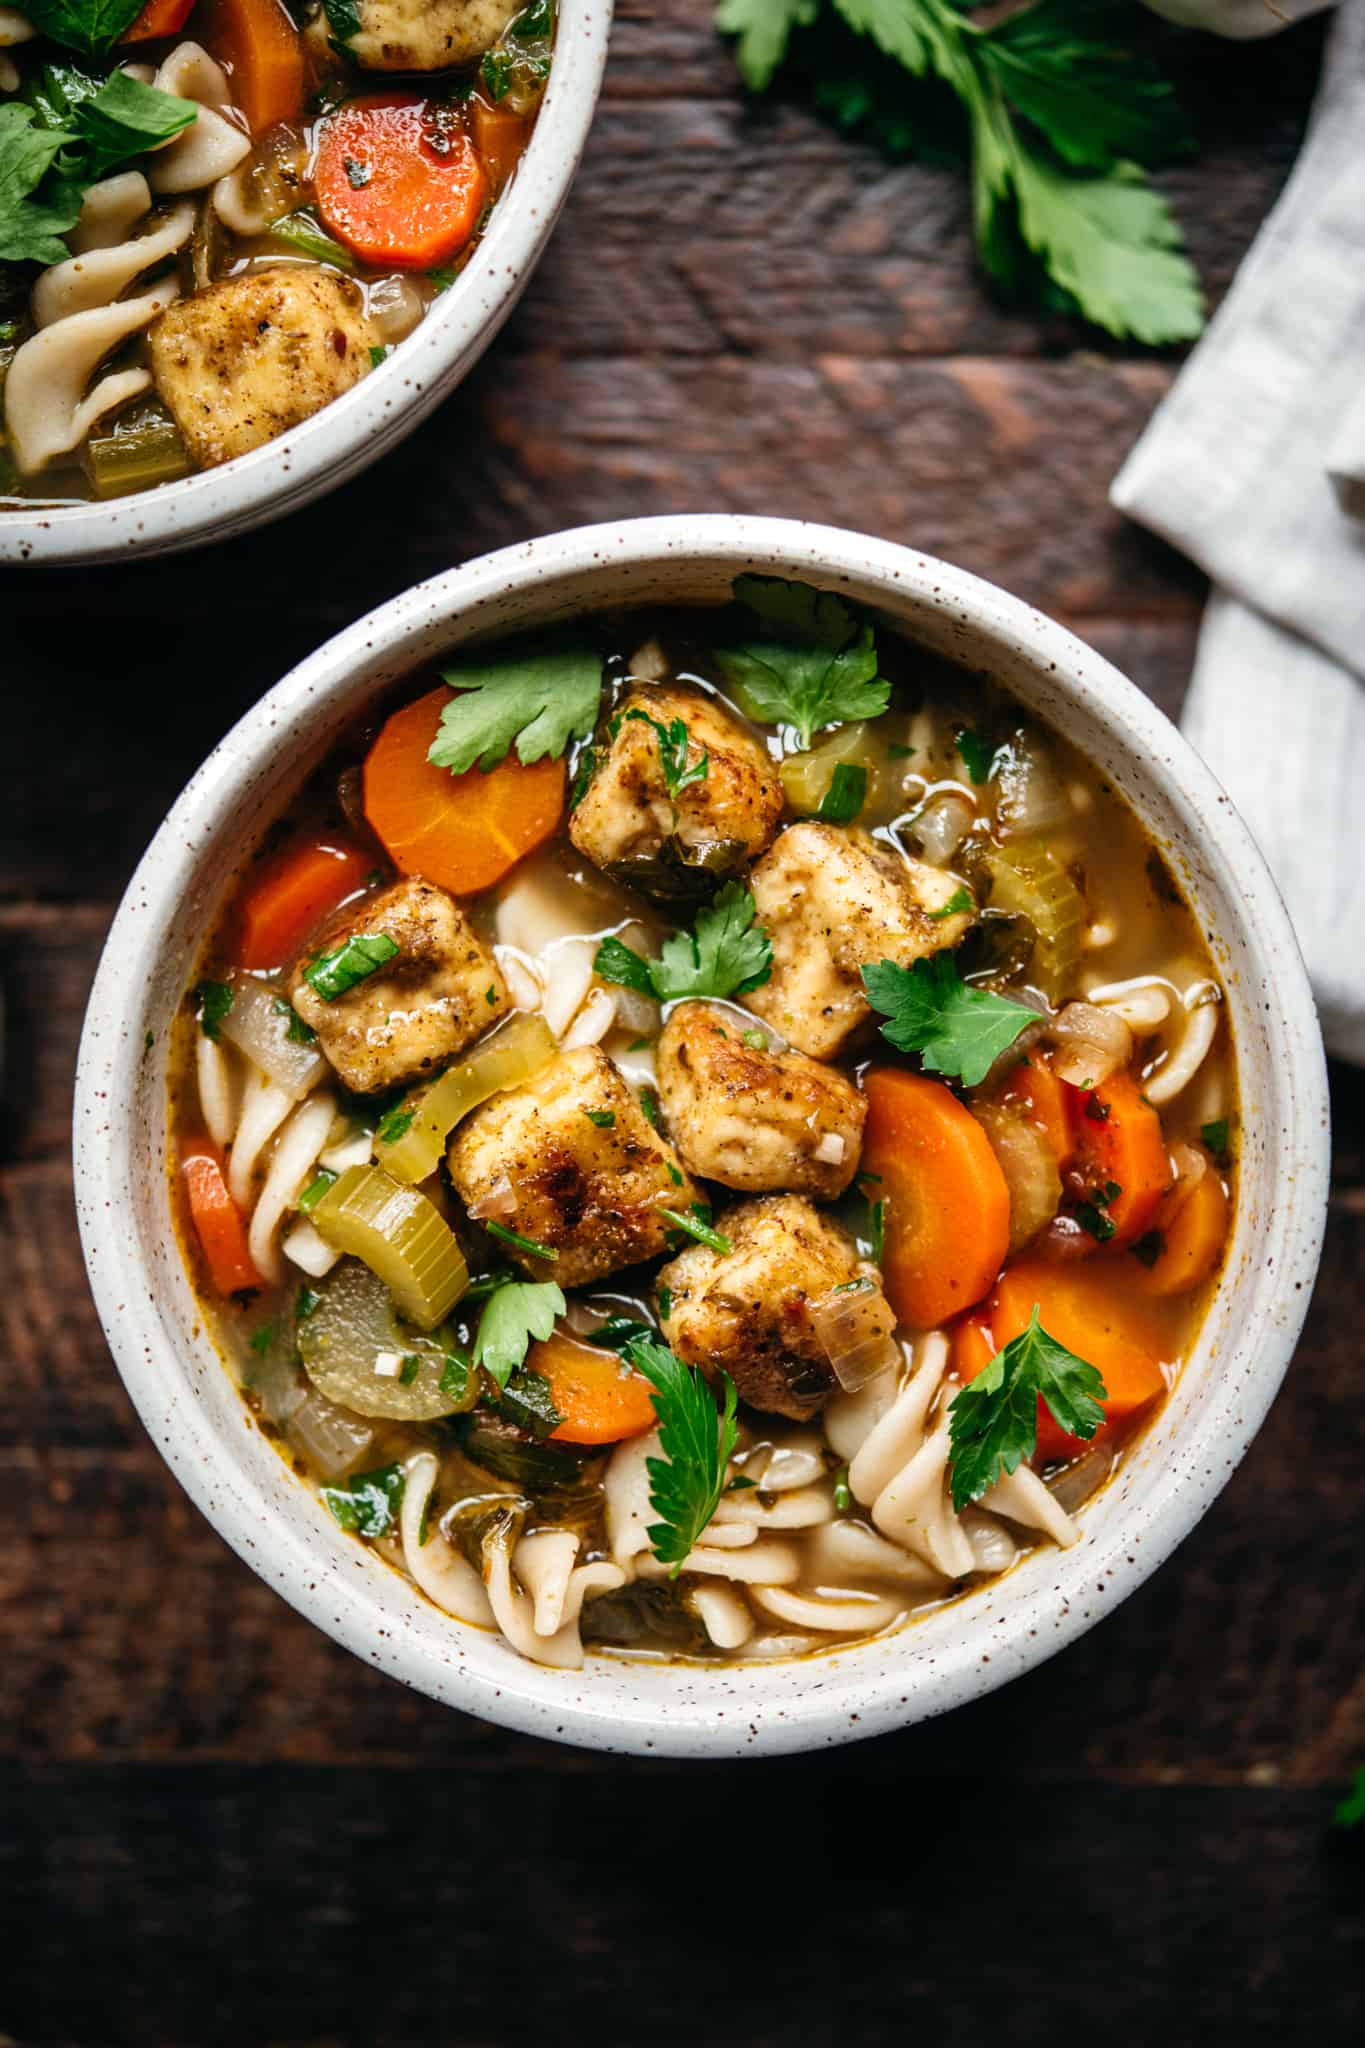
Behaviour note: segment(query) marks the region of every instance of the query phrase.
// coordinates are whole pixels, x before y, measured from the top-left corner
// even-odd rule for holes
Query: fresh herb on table
[[[1000,1349],[978,1375],[960,1389],[949,1406],[952,1503],[957,1512],[982,1496],[1001,1476],[1013,1473],[1036,1449],[1038,1401],[1041,1397],[1060,1429],[1080,1439],[1092,1438],[1104,1419],[1105,1384],[1095,1367],[1066,1349],[1042,1328],[1036,1304],[1027,1329]]]
[[[717,1509],[724,1486],[726,1469],[737,1439],[735,1386],[723,1370],[716,1375],[723,1391],[723,1408],[719,1414],[710,1386],[700,1372],[684,1364],[669,1347],[654,1338],[640,1338],[624,1347],[624,1360],[651,1384],[663,1458],[647,1458],[651,1506],[661,1520],[646,1530],[655,1558],[671,1567],[675,1578]]]
[[[944,0],[726,0],[719,0],[717,26],[739,38],[735,55],[747,86],[766,91],[780,68],[811,91],[817,105],[842,127],[863,132],[893,154],[964,157],[970,162],[978,255],[985,270],[1015,298],[1030,291],[1048,306],[1078,313],[1111,333],[1157,346],[1192,339],[1204,325],[1200,286],[1166,201],[1146,180],[1143,170],[1186,150],[1190,138],[1175,95],[1150,55],[1150,24],[1131,0],[1047,0],[983,23]]]
[[[690,768],[687,764],[689,737],[687,726],[680,717],[665,724],[638,707],[625,713],[626,721],[639,721],[649,724],[656,734],[661,766],[668,795],[674,802],[687,787],[707,779],[709,771],[709,753],[704,750],[699,759]]]
[[[648,959],[614,936],[601,941],[594,959],[594,969],[600,978],[666,1002],[688,997],[726,998],[749,992],[770,979],[773,951],[767,931],[754,923],[756,905],[751,891],[732,881],[719,892],[713,903],[698,913],[693,933],[677,932],[664,941],[658,959]]]
[[[322,999],[329,1002],[337,1000],[394,958],[400,949],[392,937],[385,933],[353,934],[340,947],[316,957],[304,968],[304,977]]]
[[[445,667],[441,677],[457,694],[443,710],[439,730],[427,756],[432,763],[461,775],[476,764],[487,772],[504,759],[515,742],[516,756],[524,764],[563,754],[572,739],[587,739],[597,720],[602,684],[602,659],[585,640],[571,632],[545,636],[511,654],[483,660],[475,658]]]
[[[752,627],[716,649],[717,664],[748,715],[758,721],[793,727],[803,749],[809,747],[813,734],[822,727],[877,717],[888,707],[890,683],[879,678],[873,629],[841,598],[795,581],[744,574],[733,582],[734,597],[752,619]]]
[[[231,984],[212,980],[205,980],[196,985],[194,993],[200,1027],[206,1037],[215,1042],[219,1040],[221,1024],[230,1012],[235,997]]]
[[[393,1527],[401,1510],[405,1480],[402,1465],[396,1462],[352,1477],[344,1486],[321,1488],[321,1498],[343,1530],[369,1538],[386,1536]]]
[[[959,886],[940,908],[926,913],[931,921],[941,921],[955,915],[972,912],[976,909],[975,901],[969,890]]]
[[[731,1240],[722,1233],[712,1228],[709,1220],[711,1212],[706,1206],[698,1203],[693,1205],[687,1213],[660,1206],[659,1214],[672,1228],[719,1253],[728,1254],[734,1249]]]
[[[883,1036],[900,1051],[920,1053],[925,1071],[960,1080],[969,1087],[979,1083],[1002,1052],[1042,1013],[964,983],[951,953],[941,952],[905,968],[887,960],[862,967],[862,978],[870,1003],[890,1021],[881,1026]]]
[[[523,1363],[531,1342],[550,1337],[557,1318],[566,1312],[565,1296],[557,1284],[509,1280],[496,1287],[488,1297],[480,1318],[473,1350],[474,1363],[484,1369],[501,1389],[505,1387],[512,1372]]]
[[[867,771],[864,766],[840,761],[834,768],[830,784],[814,814],[823,821],[842,824],[850,823],[858,816],[865,804],[867,787]]]

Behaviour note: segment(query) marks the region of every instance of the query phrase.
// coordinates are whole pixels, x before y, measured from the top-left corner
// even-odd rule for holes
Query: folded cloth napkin
[[[1305,150],[1223,305],[1112,486],[1113,503],[1191,556],[1214,581],[1183,719],[1184,731],[1223,782],[1262,847],[1288,905],[1315,988],[1330,1050],[1365,1065],[1365,519],[1365,2],[1347,0],[1334,23]]]

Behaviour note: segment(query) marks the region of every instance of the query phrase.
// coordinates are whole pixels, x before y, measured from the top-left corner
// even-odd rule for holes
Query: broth
[[[603,678],[595,732],[554,763],[494,770],[522,793],[519,831],[557,774],[580,798],[501,878],[460,898],[492,1015],[467,1027],[473,1044],[392,1081],[373,1072],[417,1013],[397,1006],[344,1041],[336,1006],[363,1003],[364,980],[329,998],[293,964],[341,954],[373,903],[408,947],[384,776],[385,749],[435,738],[448,693],[433,673],[413,677],[339,746],[271,828],[228,899],[177,1024],[172,1059],[173,1184],[184,1247],[207,1318],[260,1424],[340,1520],[458,1619],[498,1626],[525,1655],[573,1666],[586,1643],[617,1655],[795,1657],[885,1631],[997,1574],[1038,1543],[1084,1541],[1076,1515],[1158,1408],[1195,1340],[1229,1227],[1233,1069],[1221,991],[1203,939],[1156,846],[1093,766],[996,688],[878,629],[878,675],[891,683],[888,709],[800,737],[754,718],[755,700],[721,652],[735,632],[733,609],[599,617],[581,626]],[[548,1044],[441,1134],[420,1186],[476,1276],[428,1336],[372,1299],[384,1291],[328,1217],[333,1185],[414,1143],[438,1080],[546,1021]],[[883,881],[953,983],[1033,1012],[979,1079],[933,1075],[934,1054],[896,1051],[869,1016],[806,1000]],[[996,1352],[1013,1358],[1035,1301],[1047,1335],[1103,1373],[1103,1420],[1088,1440],[1040,1407],[1034,1448],[956,1511],[952,1404]],[[738,1385],[737,1434],[712,1517],[673,1577],[647,1460],[661,1458],[637,1326],[696,1388]],[[661,1004],[620,976],[620,944],[652,960],[679,929],[701,933],[752,883],[749,941],[773,953],[766,980]],[[217,1284],[185,1163],[215,1128],[225,1180],[256,1235],[279,1277],[239,1290]],[[295,1106],[224,1036],[210,1037],[217,986],[238,1010],[264,988],[308,1056],[330,1054]],[[270,963],[253,937],[284,876],[317,847],[351,863],[287,960]],[[499,1393],[477,1358],[487,1315],[557,1278],[565,1295]],[[474,769],[449,782],[449,803],[491,806],[497,790]],[[837,916],[820,926],[821,869],[836,875]],[[684,828],[709,817],[709,869]],[[894,918],[874,928],[892,955],[908,946]],[[407,847],[401,858],[420,889],[439,883]],[[658,787],[678,706],[668,801]],[[418,781],[439,808],[445,769]],[[460,857],[484,859],[491,823]],[[962,1152],[946,1180],[935,1145]],[[805,879],[781,896],[802,847]],[[430,1412],[405,1417],[405,1386]],[[731,774],[731,742],[755,778]]]

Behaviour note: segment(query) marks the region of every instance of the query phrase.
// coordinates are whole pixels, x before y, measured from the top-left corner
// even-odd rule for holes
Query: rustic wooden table
[[[500,346],[431,423],[373,472],[287,524],[183,560],[83,574],[11,574],[0,589],[11,742],[0,771],[0,968],[10,1010],[0,1193],[4,1639],[0,1665],[0,2034],[23,2042],[344,2044],[545,2040],[900,2043],[926,2022],[943,2042],[1051,2043],[1100,2026],[1116,2044],[1342,2042],[1365,2039],[1365,1841],[1330,1831],[1332,1801],[1365,1750],[1359,1345],[1365,1251],[1365,1086],[1339,1071],[1337,1175],[1323,1277],[1290,1382],[1249,1458],[1186,1549],[1104,1626],[1029,1678],[951,1719],[829,1756],[711,1768],[615,1762],[507,1736],[408,1694],[316,1634],[234,1558],[183,1497],[146,1440],[113,1371],[82,1280],[67,1160],[71,1076],[82,1006],[112,906],[164,809],[213,740],[300,655],[373,603],[452,561],[528,534],[621,515],[720,508],[805,514],[909,540],[995,578],[1075,625],[1174,712],[1189,665],[1203,589],[1191,569],[1108,511],[1106,485],[1174,369],[992,307],[972,269],[964,181],[951,171],[890,166],[792,109],[746,109],[703,0],[623,0],[593,142],[557,238]],[[1312,90],[1319,40],[1311,28],[1252,49],[1196,41],[1187,61],[1206,146],[1198,164],[1167,178],[1205,276],[1220,293],[1284,177]]]

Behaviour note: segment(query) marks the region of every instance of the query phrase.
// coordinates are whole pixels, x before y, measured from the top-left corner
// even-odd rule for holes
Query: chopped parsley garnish
[[[316,1032],[301,1018],[293,1007],[285,998],[276,996],[273,1007],[275,1013],[287,1019],[286,1036],[290,1042],[311,1047],[316,1043]]]
[[[219,1027],[231,1010],[234,1002],[234,991],[229,983],[205,979],[196,985],[194,993],[200,1027],[206,1037],[215,1042],[219,1039]]]
[[[451,1399],[458,1402],[466,1400],[471,1367],[469,1359],[457,1352],[451,1351],[445,1355],[438,1383],[439,1392]]]
[[[1219,1167],[1226,1167],[1230,1161],[1230,1128],[1228,1118],[1221,1118],[1204,1124],[1200,1128],[1201,1139]]]
[[[484,1217],[482,1223],[485,1230],[497,1239],[530,1256],[549,1261],[558,1259],[557,1250],[510,1230],[493,1219]]]
[[[587,747],[580,752],[575,765],[567,806],[571,812],[577,808],[588,791],[598,767],[598,756],[595,748]]]
[[[733,1381],[721,1370],[716,1376],[723,1390],[723,1409],[718,1413],[710,1385],[699,1371],[684,1364],[670,1348],[655,1338],[639,1338],[625,1347],[624,1360],[651,1384],[663,1458],[647,1458],[650,1505],[661,1520],[646,1530],[655,1558],[671,1567],[675,1578],[717,1509],[724,1486],[726,1470],[737,1440],[736,1393]]]
[[[680,1170],[670,1160],[665,1162],[667,1172],[671,1183],[675,1186],[682,1186],[684,1177]]]
[[[565,1418],[555,1405],[551,1383],[545,1375],[524,1367],[518,1367],[510,1375],[497,1406],[498,1413],[508,1420],[526,1429],[539,1440],[549,1437]]]
[[[719,1253],[728,1254],[733,1248],[731,1240],[711,1226],[709,1219],[710,1212],[704,1205],[696,1203],[687,1214],[660,1205],[659,1213],[670,1226]]]
[[[353,158],[344,157],[343,164],[348,182],[353,189],[362,189],[370,183],[373,174],[372,167]]]
[[[837,1512],[844,1513],[852,1509],[853,1497],[848,1481],[848,1466],[844,1465],[837,1474],[833,1489],[833,1503]]]
[[[608,1110],[590,1110],[585,1112],[588,1119],[593,1125],[599,1128],[613,1128],[616,1120],[614,1111]]]
[[[886,1205],[885,1199],[868,1199],[868,1233],[869,1255],[875,1263],[880,1264],[884,1256]]]
[[[745,1046],[755,1050],[766,1052],[769,1048],[769,1040],[767,1034],[759,1028],[745,1030],[741,1035],[741,1041]]]
[[[770,979],[773,951],[767,931],[754,923],[756,905],[751,891],[733,880],[698,914],[693,933],[676,932],[664,941],[658,959],[648,959],[614,936],[601,941],[593,962],[598,977],[665,1002],[690,997],[726,998],[752,991]]]
[[[1080,1439],[1092,1438],[1104,1419],[1105,1384],[1095,1367],[1066,1349],[1042,1328],[1036,1304],[1027,1329],[1000,1349],[978,1375],[960,1389],[949,1406],[952,1503],[957,1512],[982,1496],[1001,1476],[1013,1473],[1036,1449],[1038,1401],[1040,1396],[1060,1429]]]
[[[642,1112],[652,1127],[658,1130],[661,1125],[661,1113],[658,1095],[654,1088],[642,1087],[637,1094]]]
[[[360,32],[361,22],[359,0],[323,0],[323,8],[334,45],[345,46]]]
[[[1365,1822],[1365,1765],[1356,1771],[1351,1789],[1335,1807],[1333,1815],[1334,1824],[1341,1828],[1353,1828]]]
[[[821,820],[842,824],[852,822],[863,809],[867,790],[867,770],[863,765],[840,762],[834,768],[830,784],[819,805],[815,815]]]
[[[391,1146],[398,1142],[411,1128],[416,1116],[416,1108],[406,1108],[400,1104],[389,1109],[379,1120],[375,1133],[376,1142]]]
[[[298,1290],[295,1302],[295,1315],[298,1320],[307,1320],[320,1305],[322,1297],[318,1292],[304,1285]]]
[[[969,890],[964,886],[959,886],[939,909],[926,913],[931,921],[941,921],[958,914],[973,911],[975,907],[975,900]]]
[[[297,1206],[300,1212],[307,1214],[319,1203],[338,1178],[336,1173],[323,1167],[299,1196]]]
[[[895,760],[912,758],[917,751],[914,746],[897,743],[889,743],[887,747],[888,758]]]
[[[1101,1123],[1108,1122],[1111,1112],[1109,1104],[1099,1099],[1092,1089],[1085,1094],[1084,1113],[1088,1119]]]
[[[558,633],[525,643],[519,651],[490,659],[473,658],[441,669],[442,678],[456,694],[442,712],[439,731],[428,753],[429,761],[458,775],[477,765],[486,772],[503,760],[515,743],[516,757],[524,764],[564,754],[572,739],[586,739],[596,723],[602,686],[602,660],[585,639],[573,633]]]
[[[657,1290],[656,1298],[658,1311],[661,1320],[666,1320],[671,1316],[672,1302],[672,1296],[671,1289],[666,1285],[660,1285]]]
[[[905,968],[887,960],[862,967],[862,978],[871,1005],[890,1020],[881,1027],[883,1036],[900,1051],[920,1053],[925,1071],[959,1079],[969,1086],[979,1084],[999,1056],[1031,1022],[1041,1020],[1041,1013],[963,982],[951,952],[941,952]]]
[[[550,1337],[557,1318],[565,1313],[566,1303],[562,1290],[553,1282],[538,1283],[510,1280],[496,1287],[487,1300],[480,1319],[473,1350],[474,1363],[488,1373],[500,1389],[505,1387],[513,1370],[522,1364],[532,1341]]]
[[[378,368],[385,360],[389,352],[388,346],[381,344],[371,344],[368,349],[368,356],[371,368]]]
[[[959,727],[955,734],[955,742],[973,784],[980,785],[990,781],[998,751],[994,743],[971,728]]]
[[[1153,1229],[1136,1239],[1128,1248],[1131,1254],[1146,1268],[1152,1268],[1160,1257],[1165,1247],[1165,1240],[1161,1230]]]
[[[251,1350],[259,1356],[264,1357],[274,1343],[278,1333],[276,1324],[272,1321],[258,1327],[250,1336],[249,1343]]]
[[[485,992],[485,1001],[488,1006],[492,1007],[496,1005],[498,999],[496,986],[490,985]]]
[[[689,734],[685,723],[680,717],[665,724],[638,707],[625,713],[626,721],[641,721],[652,727],[657,737],[661,766],[668,795],[674,801],[688,787],[706,779],[709,772],[709,754],[704,749],[699,760],[688,767]]]
[[[321,1497],[336,1521],[344,1530],[369,1538],[383,1537],[392,1529],[401,1510],[405,1482],[402,1464],[396,1462],[353,1477],[343,1486],[321,1488]]]
[[[421,1368],[422,1360],[419,1354],[407,1354],[402,1357],[398,1378],[401,1385],[409,1385],[414,1382]]]
[[[652,1340],[658,1335],[653,1326],[634,1318],[622,1316],[612,1316],[591,1333],[587,1341],[599,1347],[622,1350],[628,1345],[641,1339]]]
[[[888,707],[890,683],[880,678],[873,630],[845,600],[800,582],[744,574],[734,581],[734,596],[753,621],[751,631],[716,649],[716,661],[746,713],[757,721],[793,727],[802,749],[809,747],[813,733],[824,727],[878,716]]]
[[[339,947],[312,960],[304,969],[304,977],[323,1001],[334,1002],[381,968],[398,954],[400,948],[390,935],[382,933],[353,934]]]
[[[1121,1184],[1110,1182],[1102,1187],[1091,1191],[1088,1197],[1077,1203],[1073,1212],[1076,1222],[1101,1244],[1109,1241],[1116,1235],[1116,1225],[1106,1211],[1122,1192]]]
[[[456,280],[459,271],[449,266],[437,266],[425,274],[434,286],[438,295],[449,289]]]

